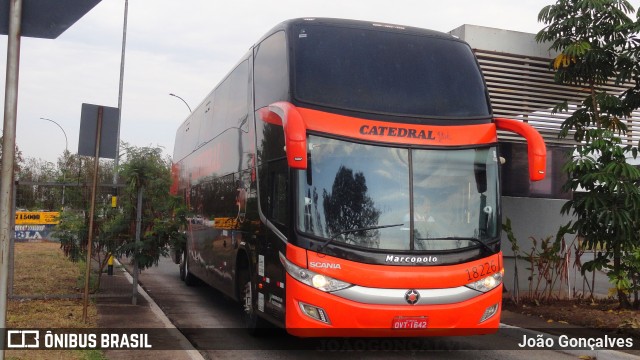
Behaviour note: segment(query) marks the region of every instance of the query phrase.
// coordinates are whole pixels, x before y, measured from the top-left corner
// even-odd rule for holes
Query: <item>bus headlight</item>
[[[340,290],[352,286],[352,284],[335,279],[328,276],[316,273],[308,269],[302,268],[288,261],[284,255],[280,252],[279,257],[287,272],[290,275],[295,279],[305,284],[325,292],[330,292]]]
[[[466,285],[468,287],[484,293],[489,291],[499,286],[502,282],[504,269],[500,271],[495,273],[482,279]]]

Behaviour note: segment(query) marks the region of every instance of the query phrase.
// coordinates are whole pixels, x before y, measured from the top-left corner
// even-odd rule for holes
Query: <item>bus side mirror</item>
[[[306,126],[301,115],[293,104],[286,102],[277,102],[270,105],[266,108],[261,109],[259,113],[264,121],[273,124],[282,126],[285,137],[285,149],[289,167],[295,169],[307,169],[307,151]]]
[[[529,171],[529,176],[531,181],[538,181],[544,179],[546,170],[546,146],[542,137],[533,127],[520,121],[510,119],[498,118],[494,118],[497,129],[513,132],[519,134],[527,140],[528,149]]]

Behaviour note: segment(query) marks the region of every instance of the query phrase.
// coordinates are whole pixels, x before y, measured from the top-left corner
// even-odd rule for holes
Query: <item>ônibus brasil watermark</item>
[[[6,343],[6,349],[149,349],[153,348],[148,333],[108,332],[93,332],[85,330],[80,330],[76,332],[71,332],[67,330],[56,329],[52,330],[43,330],[23,329],[21,330],[7,330]]]

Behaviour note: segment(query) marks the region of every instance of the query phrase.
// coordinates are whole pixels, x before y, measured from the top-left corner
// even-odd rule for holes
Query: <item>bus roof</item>
[[[329,26],[368,29],[384,31],[396,32],[413,34],[417,35],[435,37],[450,40],[463,41],[456,37],[447,33],[427,29],[408,26],[371,21],[352,20],[348,19],[326,18],[319,18],[310,17],[306,18],[299,18],[287,20],[280,23],[274,27],[256,43],[260,43],[263,39],[280,30],[286,30],[298,24],[313,24]]]

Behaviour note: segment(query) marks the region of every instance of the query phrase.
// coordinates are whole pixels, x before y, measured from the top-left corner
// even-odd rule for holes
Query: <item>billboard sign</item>
[[[17,211],[15,217],[15,225],[55,225],[59,224],[59,219],[60,213],[56,212],[22,211]]]

